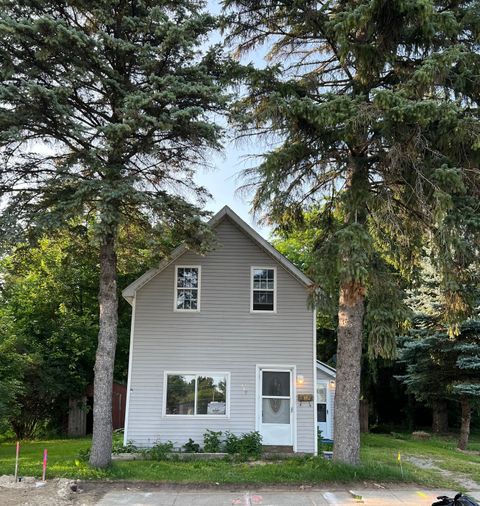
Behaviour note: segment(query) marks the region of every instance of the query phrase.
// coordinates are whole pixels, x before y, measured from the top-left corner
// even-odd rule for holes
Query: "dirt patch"
[[[453,472],[439,467],[438,462],[428,458],[418,457],[412,456],[408,456],[404,459],[417,467],[424,469],[428,469],[438,471],[444,478],[450,479],[454,481],[467,490],[480,490],[480,484],[472,479],[468,476],[458,473]]]
[[[88,506],[95,504],[92,498],[95,494],[88,494],[83,496],[81,487],[74,480],[59,478],[49,480],[45,482],[38,481],[32,477],[22,477],[20,482],[15,482],[14,476],[7,476],[5,475],[0,477],[0,504],[3,506],[63,506],[75,504]]]

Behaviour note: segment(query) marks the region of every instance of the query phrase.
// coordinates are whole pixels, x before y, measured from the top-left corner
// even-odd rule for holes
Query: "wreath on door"
[[[281,384],[279,380],[275,377],[272,383],[271,388],[271,395],[280,396],[281,394]],[[280,411],[282,399],[271,399],[269,400],[270,406],[271,408],[274,413],[278,413]]]

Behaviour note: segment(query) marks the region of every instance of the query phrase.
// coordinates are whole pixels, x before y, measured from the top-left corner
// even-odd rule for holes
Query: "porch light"
[[[335,386],[335,380],[330,380],[330,386],[333,387]]]
[[[304,376],[302,375],[297,375],[297,385],[303,385],[304,383]]]

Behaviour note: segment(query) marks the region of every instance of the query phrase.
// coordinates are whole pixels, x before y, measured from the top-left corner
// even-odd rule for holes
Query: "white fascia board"
[[[319,369],[325,373],[326,374],[333,378],[336,378],[336,370],[330,366],[320,361],[317,361],[317,369]]]

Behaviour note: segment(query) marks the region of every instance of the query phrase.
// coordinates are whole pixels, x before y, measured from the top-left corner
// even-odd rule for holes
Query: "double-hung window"
[[[175,303],[174,307],[176,311],[183,311],[198,312],[200,309],[200,266],[176,266],[175,273]]]
[[[276,312],[276,269],[273,267],[252,267],[251,272],[251,312]]]
[[[165,415],[184,415],[188,416],[205,415],[227,415],[228,389],[229,373],[188,373],[166,372],[165,377],[166,384],[165,409]]]

